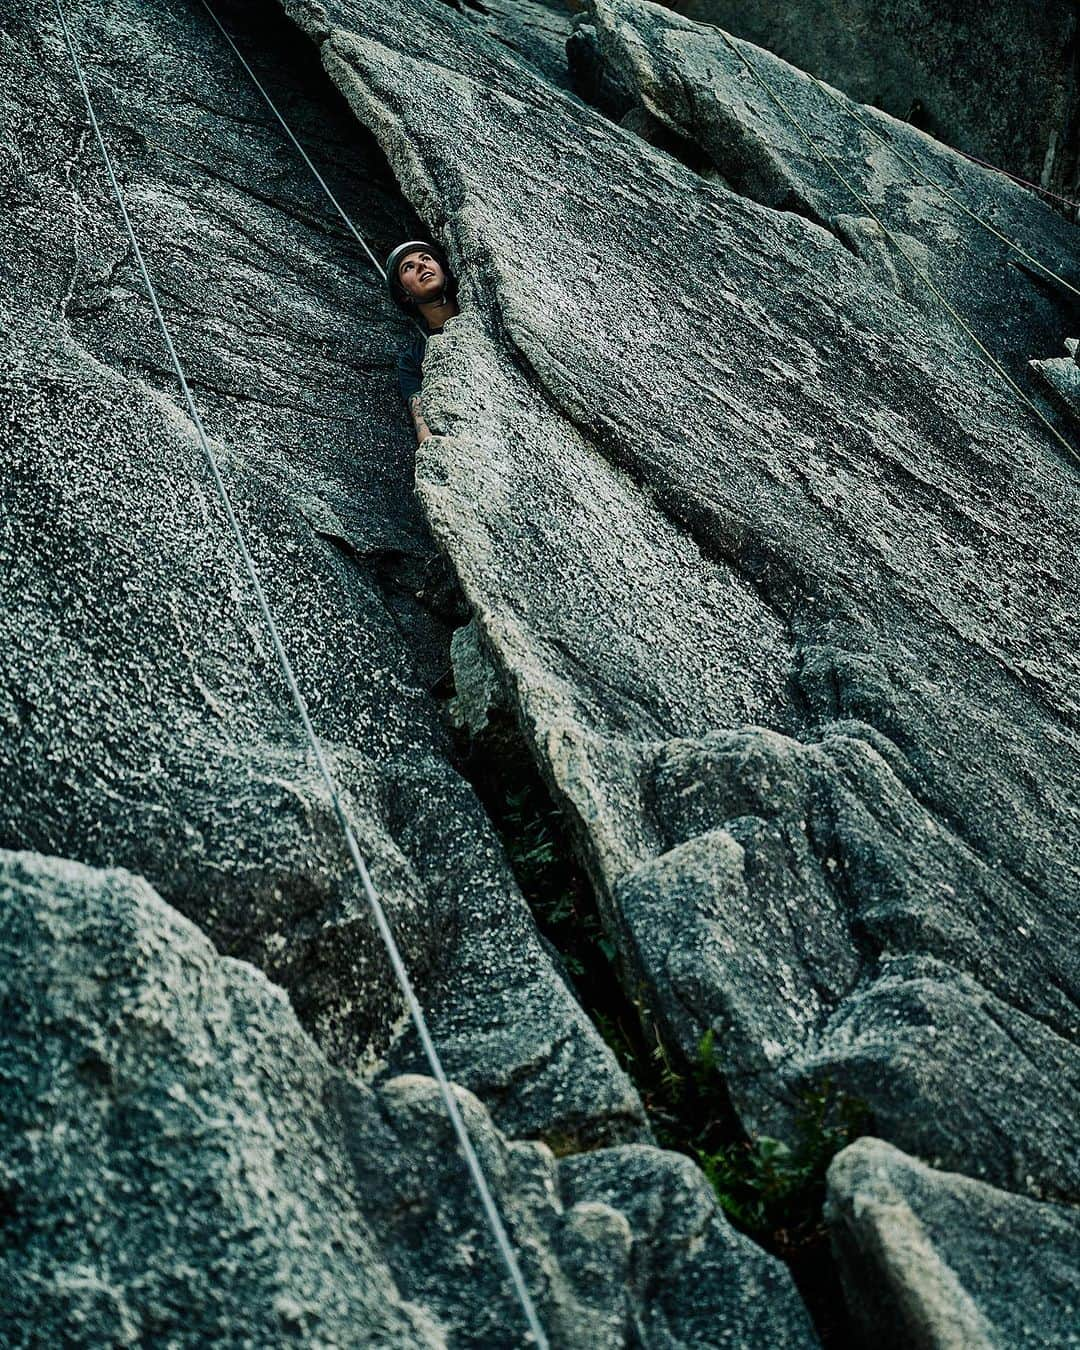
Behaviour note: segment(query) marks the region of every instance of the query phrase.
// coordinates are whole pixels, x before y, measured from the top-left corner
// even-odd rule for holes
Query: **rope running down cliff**
[[[61,0],[55,0],[56,10],[90,120],[134,254],[194,428],[239,551],[247,571],[279,665],[323,781],[398,984],[408,1006],[494,1238],[506,1266],[536,1347],[548,1350],[548,1342],[438,1054],[401,955],[356,840],[292,666],[281,639],[263,587],[197,409],[144,260],[111,159],[105,145],[89,90],[77,55]]]
[[[388,279],[385,270],[348,214],[344,209],[272,98],[207,0],[200,0],[205,10],[230,47],[297,151],[300,155],[346,227],[360,245],[369,260],[384,282]],[[422,335],[426,336],[425,330],[415,318],[412,323]]]
[[[936,190],[966,215],[1025,259],[1027,263],[1040,270],[1075,296],[1080,298],[1080,288],[1070,282],[970,208],[945,187],[930,177],[913,159],[898,148],[891,140],[862,117],[851,100],[845,98],[816,77],[810,77],[823,93],[850,115],[863,129],[881,143],[902,163],[911,171],[922,184]]]
[[[905,261],[981,353],[984,358],[1076,464],[1080,466],[1080,452],[1068,441],[993,355],[932,279],[907,252],[878,214],[851,184],[827,153],[821,149],[797,116],[750,60],[723,30],[711,25],[718,32],[726,45],[807,142],[813,152],[827,167],[882,231]]]

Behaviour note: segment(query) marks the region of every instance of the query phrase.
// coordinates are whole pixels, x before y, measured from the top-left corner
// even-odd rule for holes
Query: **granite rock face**
[[[153,322],[50,6],[21,6],[1,54],[19,158],[6,160],[0,378],[4,475],[3,568],[17,604],[3,614],[0,842],[143,874],[229,953],[252,961],[286,988],[320,1046],[340,1064],[420,1063],[329,802],[315,772]],[[73,8],[72,19],[144,250],[316,726],[330,749],[349,812],[454,1074],[489,1099],[503,1124],[531,1134],[554,1129],[619,1140],[646,1137],[637,1095],[549,961],[487,819],[458,773],[433,687],[446,673],[455,606],[435,602],[448,583],[411,491],[412,455],[391,372],[402,331],[370,267],[327,212],[322,197],[204,12],[137,5]],[[283,107],[377,244],[420,229],[302,44],[299,76],[318,91],[306,105],[293,67],[296,33],[242,5],[223,11],[271,69],[284,68]]]
[[[648,135],[655,129],[700,158],[695,167],[744,196],[768,206],[800,214],[830,230],[884,285],[925,310],[939,327],[955,323],[942,306],[943,299],[957,309],[981,342],[1019,379],[1027,358],[1059,344],[1062,304],[1070,295],[1063,282],[1080,288],[1074,225],[1051,211],[1030,192],[1015,189],[906,124],[851,99],[774,56],[723,34],[631,0],[598,0],[578,34],[579,43],[591,36],[600,49],[597,59],[618,91],[614,111]]]
[[[1075,1194],[1074,1154],[1044,1154],[1009,1094],[985,1091],[1011,1074],[1014,1045],[1047,1108],[1046,1132],[1075,1141],[1076,911],[1058,900],[1077,889],[1076,652],[1067,634],[1077,578],[1069,560],[1078,484],[1073,463],[943,312],[907,301],[872,262],[816,222],[726,189],[560,95],[493,46],[477,81],[475,40],[443,6],[420,7],[406,33],[392,4],[288,6],[320,45],[327,69],[377,136],[416,209],[440,219],[465,281],[466,311],[431,342],[424,394],[436,435],[418,457],[418,487],[429,519],[461,578],[504,698],[576,823],[622,957],[625,980],[688,1059],[711,1027],[735,1103],[748,1127],[782,1132],[811,1082],[864,1098],[885,1132],[950,1166],[1043,1194]],[[723,42],[648,4],[597,0],[590,9],[601,52],[634,48],[619,74],[636,79],[654,49],[673,53],[657,84],[677,87],[703,66],[702,43],[716,44],[711,72],[737,108],[749,83]],[[947,275],[956,241],[950,222],[906,213],[901,193],[891,219]],[[999,179],[980,178],[981,190],[1043,226],[1050,252],[1066,249],[1062,222]],[[848,114],[830,99],[815,106],[819,134],[842,164],[852,153]],[[981,253],[973,230],[964,267],[998,273],[999,242]],[[984,1018],[1002,1030],[987,1040],[985,1070],[971,1052]],[[542,190],[554,146],[562,147],[557,198]],[[745,114],[755,137],[770,133],[751,103]],[[917,1067],[932,1036],[934,1072]]]
[[[572,29],[573,0],[445,0],[466,19],[471,22],[493,40],[508,48],[522,61],[536,68],[545,79],[569,92],[573,83],[567,60],[566,45]]]
[[[670,7],[693,19],[716,24],[795,63],[859,99],[915,124],[943,141],[1043,185],[1074,193],[1079,182],[1080,106],[1077,101],[1077,13],[1068,0],[1018,0],[979,7],[960,0],[827,0],[810,0],[779,6],[764,0],[673,0]]]
[[[375,1091],[334,1070],[299,1026],[284,994],[250,965],[219,957],[203,936],[138,878],[27,854],[0,854],[4,1005],[9,1012],[0,1060],[5,1241],[0,1252],[6,1294],[0,1325],[4,1345],[283,1344],[422,1347],[518,1345],[518,1316],[453,1142],[434,1082],[414,1074],[392,1078]],[[461,1106],[554,1345],[620,1347],[644,1324],[647,1344],[684,1347],[757,1344],[808,1350],[817,1342],[783,1267],[730,1230],[702,1176],[688,1160],[643,1146],[603,1149],[560,1163],[542,1143],[506,1143],[477,1099],[459,1090]]]
[[[1077,1310],[1080,1305],[1080,1276],[1075,1255],[1080,1247],[1080,1215],[1075,1208],[1044,1204],[1002,1192],[959,1175],[935,1171],[880,1141],[866,1137],[841,1153],[830,1167],[827,1209],[850,1301],[863,1337],[890,1350],[915,1345],[944,1350],[993,1350],[998,1347],[1062,1350],[1078,1343]]]
[[[465,780],[438,699],[449,672],[468,725],[507,716],[566,817],[592,881],[624,991],[677,1060],[692,1066],[705,1035],[743,1128],[789,1138],[806,1096],[827,1091],[862,1102],[875,1135],[931,1165],[986,1182],[987,1204],[1075,1203],[1080,1177],[1077,920],[1080,756],[1076,463],[894,253],[879,216],[1034,400],[1029,364],[1076,330],[1068,296],[941,194],[941,186],[1075,284],[1076,231],[1021,191],[770,57],[640,0],[591,0],[560,67],[556,6],[409,0],[281,0],[226,12],[376,246],[432,230],[461,277],[462,313],[427,345],[423,400],[434,435],[413,457],[390,371],[402,329],[198,6],[72,6],[108,134],[199,399],[353,818],[452,1074],[483,1102],[468,1107],[557,1335],[568,1344],[803,1345],[813,1340],[784,1272],[729,1230],[692,1163],[650,1148],[639,1098],[582,1010],[531,919],[495,834]],[[0,844],[138,873],[225,953],[251,962],[288,991],[338,1106],[331,1152],[349,1159],[360,1198],[342,1201],[368,1244],[351,1298],[378,1301],[388,1334],[496,1337],[500,1306],[456,1303],[479,1238],[462,1230],[453,1152],[324,798],[308,763],[154,333],[47,6],[26,2],[3,27],[10,151],[3,162],[0,439],[4,465],[3,568],[19,605],[0,618]],[[762,71],[860,196],[857,204],[764,94]],[[504,1144],[497,1133],[619,1145],[559,1161],[539,1143]],[[854,1304],[872,1308],[873,1253],[847,1265]],[[476,1289],[502,1289],[486,1266]]]

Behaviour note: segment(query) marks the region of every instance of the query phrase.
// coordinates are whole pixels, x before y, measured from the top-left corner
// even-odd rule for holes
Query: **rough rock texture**
[[[959,331],[882,283],[881,271],[818,225],[723,189],[561,96],[492,46],[476,80],[476,41],[443,6],[421,6],[404,34],[392,3],[290,5],[360,117],[375,130],[416,209],[440,219],[465,279],[466,311],[431,346],[424,394],[436,435],[418,458],[418,485],[433,529],[454,562],[509,703],[580,830],[630,986],[689,1059],[711,1026],[734,1100],[748,1126],[781,1131],[808,1084],[823,1080],[866,1101],[884,1132],[950,1166],[1046,1195],[1076,1193],[1076,910],[1059,899],[1077,892],[1077,659],[1067,616],[1075,610],[1076,471]],[[592,26],[652,51],[688,26],[649,4],[595,2]],[[1016,1057],[1047,1108],[1038,1138],[1012,1094],[994,1089],[1016,1070]],[[955,248],[953,232],[923,224],[922,246],[935,266]],[[1059,247],[1061,222],[1025,197],[1014,209],[1041,212],[1047,239]],[[835,112],[836,155],[848,153],[849,118],[831,102]],[[982,190],[1018,204],[1020,192],[985,177]],[[562,147],[556,197],[550,193],[553,147]]]
[[[248,964],[219,957],[201,934],[138,878],[28,854],[0,854],[1,991],[6,1032],[0,1051],[0,1174],[4,1203],[2,1344],[166,1345],[507,1346],[522,1344],[518,1315],[451,1139],[443,1105],[431,1079],[402,1075],[373,1090],[334,1070],[299,1027],[283,993]],[[688,1160],[641,1146],[602,1150],[560,1164],[542,1143],[505,1143],[476,1098],[461,1092],[460,1103],[555,1346],[622,1347],[640,1328],[645,1345],[680,1347],[757,1344],[803,1350],[817,1343],[783,1267],[730,1230],[703,1178]]]
[[[356,1202],[339,1113],[332,1101],[336,1077],[297,1025],[284,994],[246,964],[220,959],[199,932],[136,878],[25,854],[0,854],[5,1034],[0,1060],[4,1210],[2,1340],[6,1346],[72,1343],[101,1345],[275,1342],[302,1332],[333,1344],[349,1343],[351,1327],[364,1325],[391,1344],[441,1344],[432,1320],[403,1301]],[[355,1089],[369,1111],[375,1100]]]
[[[0,52],[13,115],[0,243],[4,289],[0,368],[5,507],[0,547],[7,584],[19,599],[1,618],[0,842],[142,873],[229,953],[251,960],[287,988],[305,1024],[333,1059],[351,1065],[381,1057],[403,1025],[400,1003],[326,797],[316,777],[164,354],[49,6],[23,5]],[[456,774],[432,687],[446,672],[452,609],[432,604],[446,585],[411,491],[409,435],[391,375],[402,331],[364,257],[345,240],[313,183],[218,34],[184,5],[73,9],[92,87],[168,317],[318,729],[331,750],[352,818],[454,1075],[486,1096],[503,1123],[527,1134],[555,1129],[617,1139],[644,1137],[636,1094],[552,967],[476,798]],[[374,151],[327,89],[305,107],[294,77],[283,84],[284,107],[378,246],[416,229]],[[283,22],[256,25],[241,5],[223,13],[287,71],[298,38]],[[408,1034],[393,1052],[400,1065],[417,1064]]]
[[[1075,192],[1079,182],[1080,108],[1077,90],[1077,12],[1070,0],[1018,0],[981,6],[961,0],[804,0],[779,6],[770,0],[673,0],[669,7],[694,19],[713,23],[768,49],[899,118],[908,119],[948,143],[1049,187]]]
[[[1076,423],[1080,425],[1080,366],[1077,362],[1077,352],[1080,347],[1080,340],[1068,339],[1066,344],[1068,356],[1032,361],[1032,368],[1045,382],[1051,394]]]
[[[571,78],[566,56],[566,45],[571,29],[576,0],[444,0],[494,40],[507,47],[525,62],[533,66],[555,85],[571,89]]]
[[[1056,1350],[1080,1344],[1080,1212],[1007,1194],[962,1176],[934,1171],[879,1140],[864,1138],[840,1154],[830,1167],[827,1209],[846,1287],[861,1337],[887,1350],[902,1350],[915,1345],[945,1350]]]
[[[1050,349],[1060,340],[1061,306],[1069,292],[1037,267],[1038,261],[1075,286],[1080,286],[1075,226],[1051,212],[1029,192],[1013,189],[920,132],[807,77],[802,71],[746,43],[658,11],[644,21],[638,0],[600,0],[577,36],[579,43],[593,34],[607,78],[620,90],[614,112],[641,119],[634,127],[650,135],[655,128],[702,157],[704,173],[762,204],[799,213],[824,226],[863,260],[881,283],[925,310],[936,325],[950,324],[940,299],[914,270],[918,268],[963,316],[983,343],[1020,379],[1028,356]]]
[[[457,701],[474,727],[498,704],[565,811],[594,883],[625,991],[675,1056],[692,1063],[705,1033],[744,1128],[789,1137],[803,1097],[824,1087],[864,1102],[876,1134],[926,1161],[1041,1200],[1075,1201],[1080,1183],[1077,920],[1080,754],[1076,466],[805,152],[722,38],[641,0],[594,0],[571,45],[580,96],[564,89],[547,18],[509,0],[484,15],[428,0],[279,0],[297,30],[282,34],[269,2],[227,14],[284,82],[287,106],[378,246],[429,227],[451,251],[464,308],[428,346],[423,401],[435,434],[412,461],[389,370],[402,331],[197,5],[72,7],[138,223],[274,603],[448,1063],[505,1132],[641,1140],[641,1106],[540,941],[484,813],[460,775],[436,698],[452,661]],[[412,1043],[163,364],[47,6],[26,2],[2,23],[7,119],[0,227],[0,458],[5,466],[2,564],[17,605],[0,617],[0,843],[136,870],[217,944],[281,983],[336,1072],[371,1075],[362,1095],[440,1169],[453,1163],[429,1088],[385,1074],[418,1066]],[[579,1343],[714,1344],[716,1305],[732,1345],[779,1345],[769,1308],[797,1344],[808,1336],[779,1273],[723,1226],[691,1164],[634,1144],[555,1164],[539,1145],[508,1146],[518,1171],[499,1190],[513,1210],[557,1174],[578,1214],[568,1223],[590,1293],[549,1303],[556,1325]],[[1059,348],[1076,312],[853,122],[849,109],[780,61],[745,49],[1031,392],[1030,358]],[[428,1216],[445,1242],[415,1260],[412,1180],[399,1197],[384,1161],[399,1148],[359,1106],[346,1147],[393,1229],[362,1209],[400,1295],[457,1327],[453,1287],[474,1251],[457,1243],[454,1190],[439,1171]],[[926,171],[1074,279],[1076,233],[1025,194],[881,116],[859,111]]]

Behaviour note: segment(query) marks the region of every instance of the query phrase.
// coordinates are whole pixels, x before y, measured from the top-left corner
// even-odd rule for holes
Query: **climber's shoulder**
[[[422,377],[422,368],[426,345],[426,336],[421,332],[414,330],[399,351],[396,365],[400,392],[406,402],[419,390]]]

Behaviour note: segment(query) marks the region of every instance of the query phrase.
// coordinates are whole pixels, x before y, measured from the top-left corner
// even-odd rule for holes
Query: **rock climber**
[[[397,246],[388,256],[385,267],[388,287],[395,302],[404,312],[421,321],[426,332],[416,331],[398,356],[397,369],[400,393],[408,408],[416,430],[418,444],[422,444],[431,434],[423,415],[420,392],[427,337],[441,332],[446,321],[460,313],[456,300],[457,288],[446,257],[439,247],[423,240],[409,240]]]

